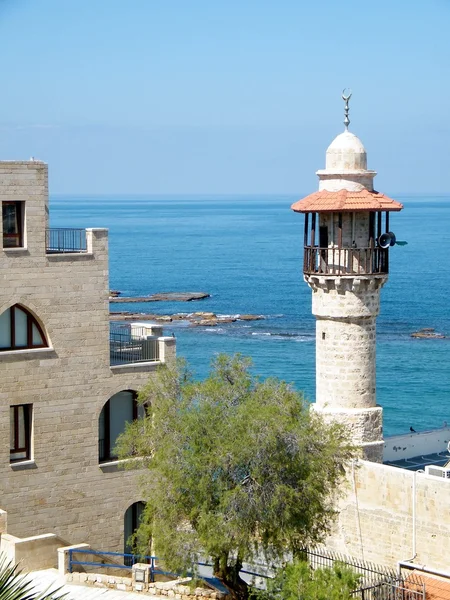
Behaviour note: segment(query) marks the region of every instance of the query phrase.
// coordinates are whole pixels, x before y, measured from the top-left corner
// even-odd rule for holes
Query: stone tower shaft
[[[313,275],[308,277],[307,281],[312,290],[312,311],[316,319],[316,401],[314,408],[350,428],[352,440],[355,444],[363,448],[365,457],[379,461],[382,448],[382,409],[376,405],[376,320],[379,310],[380,290],[388,278],[382,275],[375,277],[322,277]]]

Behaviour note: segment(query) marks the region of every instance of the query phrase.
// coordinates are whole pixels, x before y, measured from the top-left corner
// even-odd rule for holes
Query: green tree
[[[295,560],[278,571],[276,577],[268,582],[267,591],[254,591],[250,594],[251,600],[351,600],[353,592],[357,587],[362,575],[356,573],[348,567],[340,563],[334,564],[332,568],[320,568],[313,571],[306,561]]]
[[[57,592],[49,593],[47,591],[40,593],[34,591],[33,583],[27,579],[18,568],[10,563],[4,555],[0,555],[0,600],[55,600],[55,598],[64,598],[67,594],[55,596]]]
[[[147,418],[130,425],[118,443],[120,457],[139,456],[141,460],[127,461],[131,467],[145,467],[142,479],[143,492],[147,501],[143,524],[137,537],[141,552],[153,540],[158,556],[163,557],[167,567],[176,572],[188,571],[201,556],[211,557],[215,573],[230,589],[235,599],[248,598],[248,587],[239,575],[243,563],[265,556],[268,560],[279,559],[289,550],[296,554],[305,544],[319,542],[328,531],[335,513],[334,502],[338,485],[344,473],[344,466],[354,453],[343,429],[335,424],[328,425],[315,413],[309,410],[303,399],[289,384],[273,379],[261,380],[250,373],[251,360],[239,356],[220,355],[213,361],[210,375],[203,381],[195,381],[183,363],[162,367],[139,394],[139,401],[147,406]]]

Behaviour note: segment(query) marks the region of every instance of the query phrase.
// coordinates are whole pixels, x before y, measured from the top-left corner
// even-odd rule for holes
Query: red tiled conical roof
[[[324,190],[313,193],[291,205],[292,210],[302,213],[315,212],[343,212],[366,211],[399,211],[403,208],[402,204],[378,192],[365,189],[357,192],[344,190],[334,192]]]

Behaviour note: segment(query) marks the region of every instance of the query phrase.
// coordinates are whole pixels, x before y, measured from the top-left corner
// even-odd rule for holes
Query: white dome
[[[326,170],[343,172],[354,171],[363,171],[367,170],[367,153],[362,143],[358,137],[346,130],[335,138],[326,151]]]

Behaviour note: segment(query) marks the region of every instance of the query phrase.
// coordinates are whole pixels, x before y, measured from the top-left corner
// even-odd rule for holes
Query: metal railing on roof
[[[112,366],[123,364],[142,362],[155,362],[160,360],[159,343],[157,336],[148,335],[148,328],[140,328],[132,327],[128,324],[124,325],[111,324],[110,329],[110,362]]]
[[[87,248],[86,229],[60,228],[51,228],[46,230],[46,253],[49,254],[72,253],[83,253],[87,252]]]

